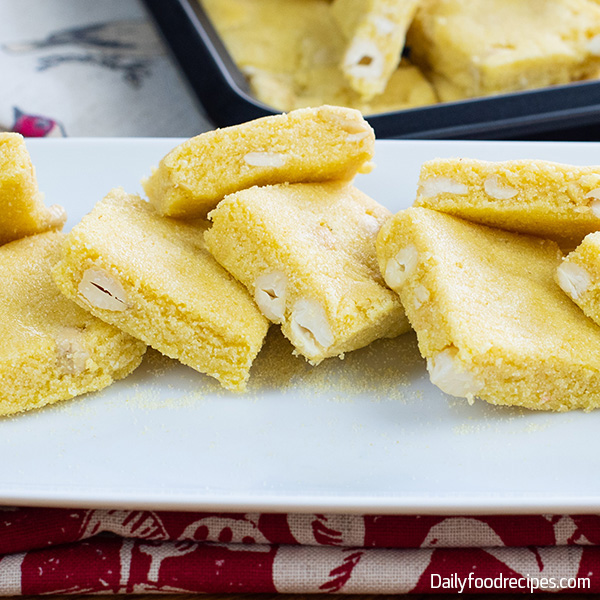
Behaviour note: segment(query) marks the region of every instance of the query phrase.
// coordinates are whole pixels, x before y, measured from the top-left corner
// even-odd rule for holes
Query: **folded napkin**
[[[308,514],[251,514],[1,507],[0,511],[0,595],[13,595],[164,592],[251,593],[358,593],[381,594],[444,592],[464,593],[554,591],[565,588],[578,593],[600,592],[600,516],[376,516]]]

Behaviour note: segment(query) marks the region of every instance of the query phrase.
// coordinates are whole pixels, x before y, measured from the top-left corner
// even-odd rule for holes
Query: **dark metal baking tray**
[[[367,116],[378,138],[476,139],[600,139],[600,82],[592,81],[490,97],[474,99]],[[244,77],[235,64],[198,0],[143,0],[179,63],[193,90],[216,126],[223,127],[279,112],[254,98]]]

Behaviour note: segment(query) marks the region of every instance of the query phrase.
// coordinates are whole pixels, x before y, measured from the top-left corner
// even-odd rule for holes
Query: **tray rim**
[[[585,81],[507,94],[433,105],[366,116],[380,138],[414,139],[502,139],[600,123],[600,81]],[[217,126],[226,126],[280,112],[252,97],[243,81],[243,76],[232,60],[198,0],[143,0],[159,30],[190,83],[192,90]],[[199,74],[199,63],[205,73]],[[198,55],[190,56],[190,50]]]

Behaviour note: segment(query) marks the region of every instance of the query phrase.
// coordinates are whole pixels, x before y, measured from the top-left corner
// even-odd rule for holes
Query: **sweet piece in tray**
[[[66,214],[63,208],[57,205],[46,207],[43,202],[43,196],[39,191],[34,169],[23,137],[16,133],[0,133],[0,245],[26,236],[51,230],[60,230],[66,221]]]
[[[368,100],[383,92],[392,74],[399,65],[407,32],[420,0],[334,0],[332,7],[333,15],[348,42],[342,62],[341,67],[352,88],[364,99]]]
[[[554,0],[534,1],[512,0],[422,0],[407,38],[411,59],[426,71],[440,75],[460,89],[466,98],[566,83],[584,78],[596,72],[600,62],[600,7],[597,2],[586,0]]]
[[[575,250],[568,254],[557,270],[556,277],[557,282],[564,291],[583,311],[589,317],[600,325],[600,232],[589,234]]]
[[[421,169],[415,205],[452,214],[472,221],[505,229],[554,239],[564,247],[573,248],[589,233],[600,229],[600,167],[572,166],[538,160],[516,160],[501,162],[489,162],[472,159],[436,159],[424,163]]]
[[[355,108],[367,115],[435,103],[437,99],[432,87],[418,68],[404,59],[397,70],[392,74],[384,91],[372,99],[366,100],[350,86],[340,67],[347,46],[347,42],[333,15],[332,4],[325,0],[213,0],[203,0],[202,4],[236,64],[248,80],[252,93],[269,106],[286,111],[304,107],[331,104]]]
[[[287,114],[266,117],[231,127],[208,132],[193,138],[178,146],[163,158],[158,167],[144,185],[150,201],[161,214],[180,217],[204,217],[227,194],[253,186],[289,182],[311,182],[353,178],[357,172],[369,172],[374,150],[374,131],[357,110],[331,106],[323,106],[318,108],[300,109]]]
[[[327,357],[335,356],[365,346],[377,338],[395,336],[408,330],[408,325],[397,296],[386,287],[379,272],[375,252],[375,239],[380,226],[390,215],[389,211],[349,184],[342,181],[318,184],[290,184],[251,188],[226,197],[210,215],[214,225],[205,234],[208,247],[218,261],[249,289],[264,315],[273,322],[281,324],[284,335],[292,342],[297,352],[315,364]]]
[[[244,72],[246,67],[250,67],[291,74],[304,68],[331,65],[338,65],[346,43],[343,35],[335,23],[328,0],[230,0],[201,0],[201,4],[238,67]]]
[[[161,217],[143,200],[116,188],[97,205],[68,236],[62,251],[62,259],[53,271],[54,278],[63,293],[93,314],[142,340],[160,352],[215,378],[227,389],[241,390],[245,387],[251,364],[261,347],[268,328],[268,322],[259,311],[244,287],[219,266],[205,248],[203,233],[208,224],[204,222],[187,223]]]
[[[139,365],[146,348],[145,344],[88,313],[62,295],[51,278],[51,267],[59,259],[60,245],[65,236],[55,231],[31,236],[0,247],[0,337],[0,416],[37,408],[109,386],[115,380],[125,377]]]
[[[410,322],[417,334],[420,352],[425,357],[432,382],[448,394],[469,399],[479,397],[493,404],[525,406],[530,409],[564,411],[577,408],[588,409],[600,407],[600,328],[583,314],[555,283],[554,276],[562,257],[557,245],[549,240],[507,232],[466,221],[453,216],[423,208],[412,208],[398,213],[382,227],[377,243],[378,260],[386,281],[400,296]]]
[[[254,95],[260,100],[280,110],[289,110],[309,106],[318,106],[325,101],[342,106],[350,106],[359,110],[366,115],[402,110],[435,103],[437,98],[432,86],[417,67],[404,60],[391,76],[383,93],[367,101],[360,98],[357,93],[348,86],[343,75],[337,66],[317,67],[296,72],[293,76],[249,67],[246,72]]]
[[[464,90],[445,77],[434,72],[429,72],[428,77],[434,90],[439,102],[454,102],[467,99]]]

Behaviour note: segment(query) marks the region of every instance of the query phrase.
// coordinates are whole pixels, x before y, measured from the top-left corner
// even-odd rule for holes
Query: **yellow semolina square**
[[[125,333],[93,316],[62,295],[51,278],[51,268],[59,258],[61,242],[65,236],[54,231],[27,237],[0,247],[0,334],[0,416],[34,409],[107,387],[114,381],[125,377],[139,365],[146,348],[144,344]]]
[[[287,111],[307,107],[331,104],[358,109],[364,114],[375,114],[435,103],[437,98],[431,85],[417,67],[404,60],[392,74],[383,92],[369,100],[364,100],[359,93],[351,88],[340,68],[347,43],[334,18],[332,7],[327,0],[247,0],[204,0],[202,4],[236,64],[247,78],[252,92],[259,100],[279,110]]]
[[[492,404],[524,406],[530,409],[562,411],[577,409],[589,410],[600,406],[600,328],[565,295],[553,279],[562,254],[554,242],[479,225],[442,213],[422,208],[411,208],[397,214],[383,226],[377,240],[377,251],[380,267],[389,286],[398,292],[409,320],[417,335],[420,352],[425,358],[432,383],[448,394],[472,400],[478,397]]]
[[[12,133],[0,133],[0,245],[26,236],[51,230],[60,230],[66,221],[66,214],[63,208],[57,205],[46,207],[43,202],[43,196],[39,191],[34,169],[23,138],[20,134]]]
[[[233,390],[244,390],[252,362],[261,347],[268,328],[268,322],[259,311],[244,287],[219,266],[205,248],[203,233],[207,226],[205,222],[186,223],[161,217],[143,200],[119,189],[111,191],[69,234],[62,248],[62,258],[53,271],[54,278],[63,293],[96,316],[142,340],[160,352],[218,380],[224,387]]]
[[[417,67],[404,60],[391,76],[383,93],[367,101],[360,98],[357,93],[348,86],[338,68],[331,66],[314,68],[296,72],[293,76],[255,69],[247,75],[253,92],[258,99],[281,110],[287,110],[309,106],[315,106],[328,102],[356,108],[366,115],[397,111],[436,103],[437,97],[432,86]]]
[[[185,142],[174,149],[162,159],[158,167],[144,183],[144,188],[151,202],[162,215],[183,217],[204,217],[226,195],[252,186],[291,182],[313,182],[353,178],[357,172],[369,172],[374,150],[374,132],[357,110],[331,106],[301,109],[285,114],[265,117],[239,125],[204,133]]]
[[[578,247],[567,255],[557,270],[556,281],[563,290],[583,311],[589,317],[600,325],[600,232],[588,234]]]
[[[287,0],[283,3],[279,0],[204,0],[200,2],[236,63],[242,70],[247,66],[271,69],[281,72],[293,73],[295,69],[301,68],[307,52],[317,52],[313,45],[317,39],[322,45],[322,52],[326,53],[321,60],[327,60],[332,49],[342,48],[344,43],[343,36],[337,29],[330,13],[330,4],[325,0]]]
[[[338,66],[345,46],[345,39],[336,24],[328,0],[233,0],[204,0],[200,2],[236,64],[245,74],[248,67],[268,70],[274,72],[292,74],[308,67]]]
[[[589,0],[422,0],[408,35],[411,59],[425,70],[444,77],[462,90],[464,96],[471,97],[566,83],[584,78],[597,71],[600,59],[600,5]]]
[[[390,215],[389,211],[349,184],[338,182],[320,184],[294,184],[251,188],[228,196],[209,216],[214,225],[204,234],[208,247],[219,263],[247,287],[265,316],[275,323],[281,323],[282,331],[295,347],[296,351],[315,365],[327,357],[337,356],[362,347],[381,337],[392,337],[409,330],[408,324],[398,299],[385,285],[379,272],[375,252],[376,234],[383,223]]]
[[[455,102],[467,99],[464,89],[460,87],[445,77],[433,72],[428,72],[427,75],[430,81],[435,94],[439,102]]]
[[[364,100],[369,100],[379,94],[383,93],[392,74],[399,65],[405,42],[406,35],[420,0],[334,0],[331,8],[334,16],[348,42],[341,65],[341,69],[348,80],[352,89],[358,92]]]
[[[573,248],[589,233],[600,229],[600,167],[573,166],[538,160],[516,160],[499,162],[464,159],[436,159],[424,163],[421,169],[415,205],[448,213],[472,221],[512,231],[551,238],[568,248]]]

